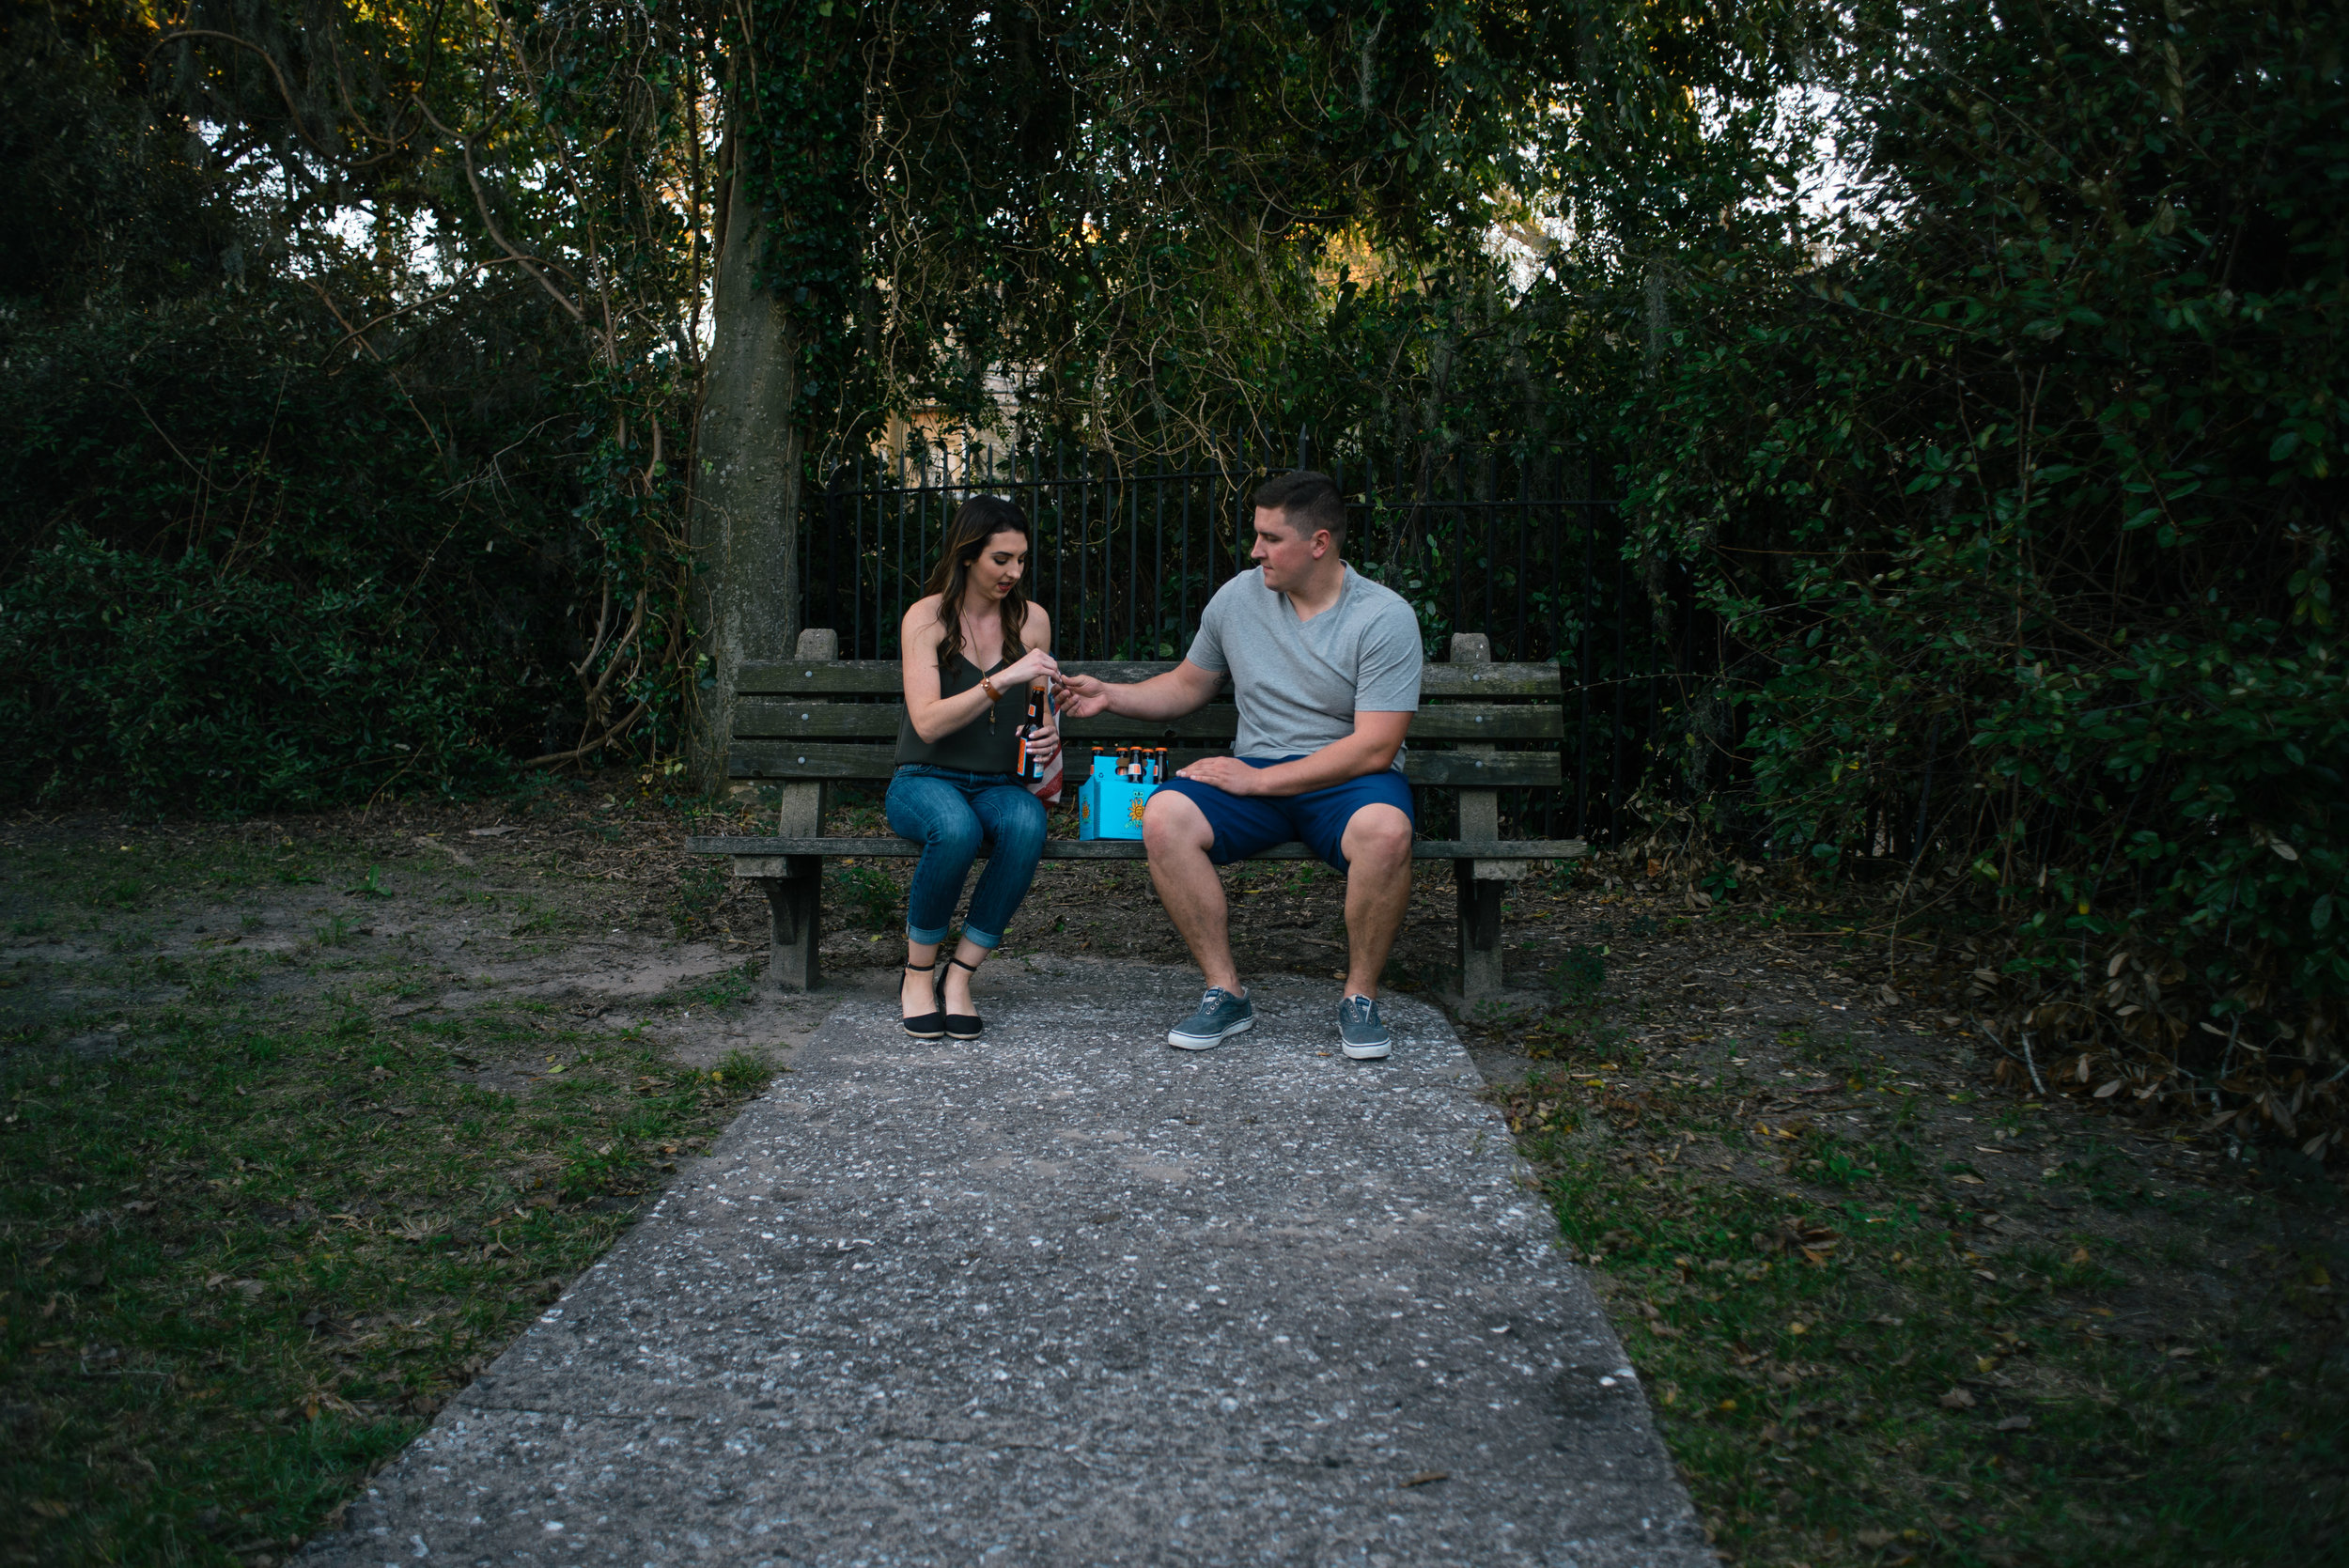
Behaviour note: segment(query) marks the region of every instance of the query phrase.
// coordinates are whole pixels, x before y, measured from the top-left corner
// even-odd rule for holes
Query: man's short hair
[[[1331,476],[1316,471],[1298,470],[1269,479],[1254,491],[1254,507],[1278,511],[1293,525],[1300,529],[1308,538],[1314,532],[1329,531],[1334,544],[1343,544],[1346,528],[1346,512],[1343,496]]]

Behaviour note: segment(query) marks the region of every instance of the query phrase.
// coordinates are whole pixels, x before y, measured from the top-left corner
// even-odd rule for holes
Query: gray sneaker
[[[1357,995],[1344,998],[1338,1010],[1339,1034],[1343,1054],[1349,1059],[1360,1060],[1382,1059],[1390,1056],[1393,1036],[1382,1020],[1375,999]]]
[[[1253,1028],[1252,1001],[1245,995],[1236,996],[1220,987],[1207,988],[1196,1012],[1168,1032],[1169,1045],[1185,1050],[1203,1050],[1216,1047],[1228,1037]]]

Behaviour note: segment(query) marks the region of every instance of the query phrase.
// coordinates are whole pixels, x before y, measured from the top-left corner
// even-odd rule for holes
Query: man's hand
[[[1177,777],[1207,784],[1237,797],[1261,793],[1259,784],[1263,771],[1231,756],[1215,756],[1199,760],[1178,770]]]
[[[1055,674],[1054,688],[1059,711],[1066,717],[1081,719],[1093,717],[1111,710],[1111,690],[1109,684],[1095,676],[1084,675],[1074,675]]]

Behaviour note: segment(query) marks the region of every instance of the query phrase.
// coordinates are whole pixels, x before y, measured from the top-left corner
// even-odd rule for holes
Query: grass
[[[826,901],[849,926],[870,932],[886,933],[903,929],[905,889],[881,867],[871,863],[845,863],[835,862],[826,866]]]
[[[111,940],[98,958],[18,957],[9,973],[0,1098],[0,1562],[231,1564],[260,1568],[320,1528],[356,1486],[611,1242],[681,1157],[698,1151],[773,1070],[760,1054],[737,1049],[711,1070],[684,1066],[644,1037],[534,1002],[395,1018],[386,1009],[427,987],[401,949],[357,941],[394,882],[387,867],[316,849],[210,843],[190,857],[33,846],[11,854],[6,912],[19,937],[87,932]],[[270,924],[307,940],[271,955],[227,944],[161,955],[138,933],[145,909],[171,898],[222,945],[261,928],[247,889],[280,900]],[[520,927],[557,927],[566,912],[528,897],[500,901]],[[732,1000],[743,977],[709,982],[709,1001]]]
[[[643,1041],[494,1019],[404,1031],[377,1025],[354,1008],[323,1029],[280,1031],[179,1014],[140,1046],[106,1062],[42,1049],[16,1051],[0,1073],[8,1136],[0,1145],[0,1334],[12,1436],[0,1488],[20,1509],[0,1523],[0,1541],[19,1560],[227,1562],[296,1542],[625,1225],[639,1196],[765,1079],[765,1064],[745,1055],[704,1075],[667,1063]],[[451,1068],[516,1052],[534,1058],[540,1076],[517,1095],[476,1087]]]
[[[1894,1115],[1878,1136],[1852,1140],[1772,1110],[1760,1085],[1739,1079],[1626,1093],[1586,1058],[1574,1069],[1544,1068],[1502,1097],[1511,1125],[1538,1168],[1567,1243],[1597,1271],[1671,1446],[1720,1546],[1741,1563],[2154,1564],[2314,1562],[2342,1549],[2349,1438],[2349,1381],[2336,1354],[2328,1276],[2316,1250],[2273,1250],[2248,1308],[2164,1343],[2117,1334],[2139,1260],[2084,1235],[2007,1250],[1984,1244],[2001,1219],[1972,1209],[1952,1182],[1921,1169]],[[2199,1211],[2169,1193],[2182,1226],[2227,1227],[2262,1196],[2198,1197]],[[2049,1180],[2099,1203],[2156,1201],[2116,1191],[2092,1170],[2058,1169]],[[1734,1180],[1714,1167],[1741,1154],[1768,1174]],[[2172,1252],[2200,1257],[2194,1231],[2178,1231]],[[1885,1092],[1862,1077],[1845,1091]]]

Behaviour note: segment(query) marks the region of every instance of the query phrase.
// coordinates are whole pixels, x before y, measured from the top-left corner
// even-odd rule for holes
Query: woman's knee
[[[989,825],[993,834],[997,852],[1011,851],[1032,856],[1039,853],[1049,831],[1049,819],[1044,804],[1034,796],[1022,791],[1018,800],[1004,801]]]
[[[945,815],[926,823],[922,841],[926,850],[967,861],[975,858],[983,840],[982,827],[976,818],[966,811],[958,815]]]
[[[925,846],[925,851],[968,859],[975,856],[982,837],[981,825],[967,804],[946,789],[893,789],[887,800],[887,817],[894,831]]]

